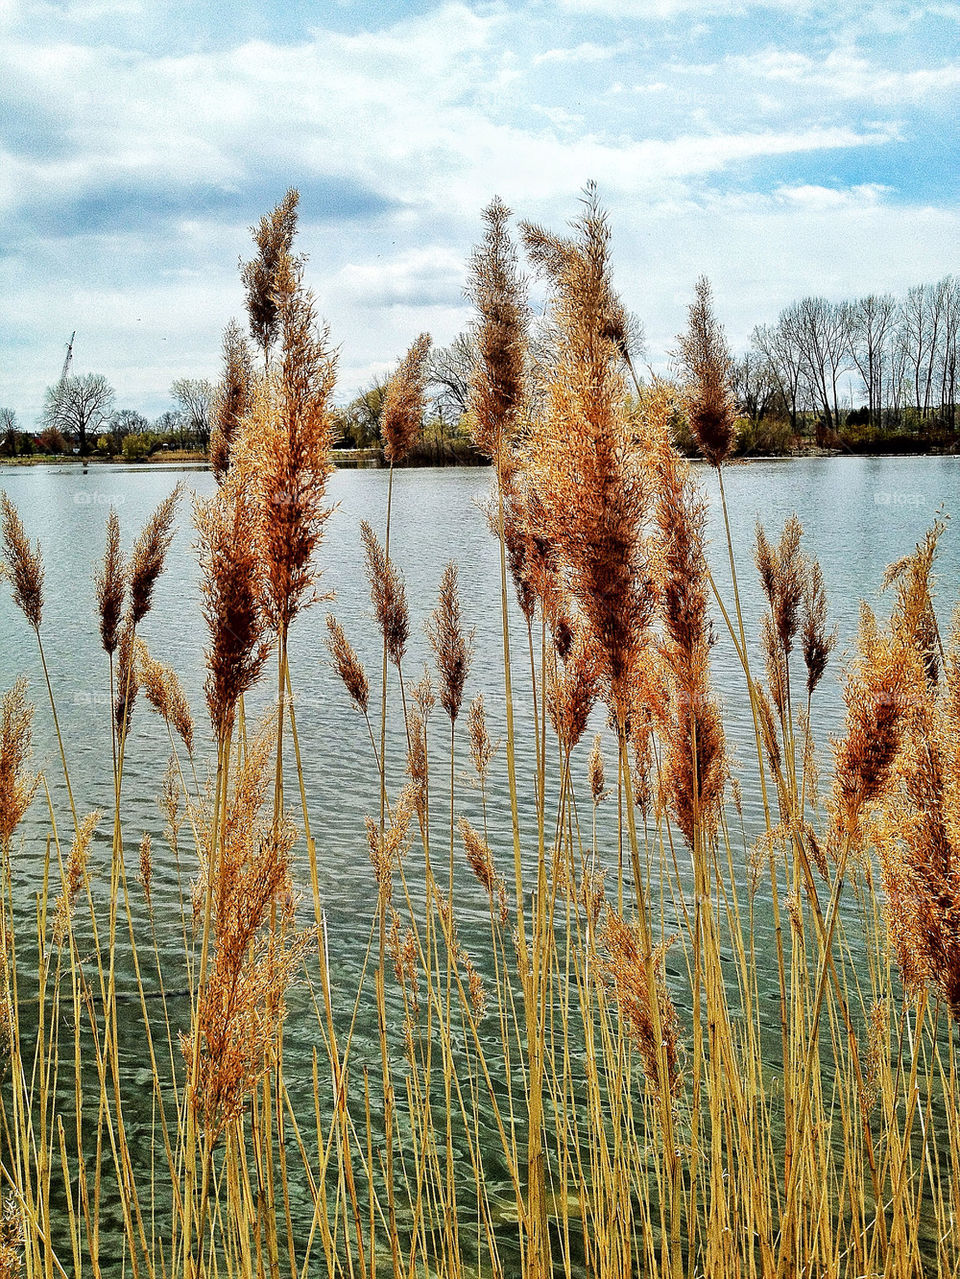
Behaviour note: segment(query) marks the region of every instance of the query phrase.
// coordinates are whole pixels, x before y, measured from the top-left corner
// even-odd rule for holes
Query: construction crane
[[[76,336],[76,331],[73,331],[71,338],[68,344],[61,374],[59,381],[58,386],[62,386],[67,379],[72,361],[73,344]]]

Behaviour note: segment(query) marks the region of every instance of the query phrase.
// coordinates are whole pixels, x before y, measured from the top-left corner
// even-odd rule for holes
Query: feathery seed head
[[[479,692],[471,703],[469,713],[469,733],[471,757],[476,772],[481,784],[485,785],[490,764],[493,758],[494,750],[488,735],[485,716],[483,694]]]
[[[679,1060],[680,1025],[675,1007],[667,989],[664,971],[665,956],[672,939],[655,946],[650,961],[654,975],[655,989],[652,995],[659,1012],[660,1042],[657,1038],[651,1008],[652,1004],[647,963],[642,953],[638,931],[623,920],[617,912],[608,906],[602,939],[606,953],[601,962],[613,995],[629,1034],[640,1054],[648,1085],[655,1094],[660,1090],[660,1043],[663,1047],[669,1095],[673,1098],[679,1095],[683,1083]]]
[[[137,640],[137,667],[141,684],[148,702],[181,738],[189,755],[193,755],[193,739],[194,727],[192,715],[183,688],[177,675],[172,669],[152,658],[145,644]]]
[[[42,618],[44,574],[43,560],[39,544],[32,548],[18,513],[6,493],[0,493],[0,531],[2,535],[4,550],[8,560],[7,569],[13,585],[13,599],[35,630],[39,630]]]
[[[685,399],[690,428],[704,456],[712,465],[719,467],[727,457],[735,441],[735,408],[730,387],[731,358],[722,326],[714,313],[711,287],[707,278],[701,277],[697,282],[694,301],[688,310],[688,329],[679,337],[678,362],[690,385]]]
[[[365,715],[367,713],[369,698],[369,686],[365,670],[359,658],[347,639],[342,628],[333,615],[328,615],[327,620],[328,631],[327,646],[333,660],[334,666],[357,709]]]
[[[387,385],[382,412],[381,429],[386,459],[392,464],[402,461],[411,451],[420,433],[425,406],[425,394],[427,375],[426,363],[431,344],[430,334],[422,333],[412,345]]]
[[[801,630],[801,646],[807,674],[807,693],[812,694],[822,678],[826,668],[829,656],[837,641],[837,629],[827,633],[827,604],[820,564],[814,559],[809,565],[803,592],[803,614]]]
[[[85,818],[73,840],[68,858],[62,889],[55,906],[53,931],[55,945],[61,946],[69,933],[70,923],[77,897],[84,882],[92,838],[101,816],[100,811],[94,811]]]
[[[172,493],[158,507],[143,529],[134,546],[131,558],[129,574],[130,594],[130,615],[133,627],[139,625],[151,607],[153,590],[157,579],[163,570],[165,559],[173,538],[173,520],[183,489],[182,482],[177,484]]]
[[[151,906],[152,858],[152,841],[149,832],[144,832],[141,841],[139,851],[139,880],[143,888],[147,904]]]
[[[400,669],[409,636],[409,618],[403,577],[386,555],[368,522],[364,520],[361,524],[361,532],[367,563],[367,568],[372,600],[380,629],[387,647],[388,658]]]
[[[107,521],[107,540],[102,568],[96,572],[95,581],[102,645],[109,656],[116,651],[126,583],[125,571],[120,546],[119,520],[115,511],[111,509]]]
[[[245,292],[251,334],[267,361],[280,326],[283,301],[289,287],[288,279],[293,241],[297,230],[299,191],[291,188],[272,212],[262,217],[257,227],[251,229],[258,251],[257,257],[246,263],[241,263],[240,273]],[[298,265],[301,260],[294,258],[293,263]]]
[[[258,680],[269,651],[266,620],[263,611],[263,567],[255,537],[256,513],[241,471],[232,471],[227,481],[210,499],[195,502],[194,521],[198,533],[204,617],[211,641],[205,653],[208,673],[204,688],[214,733],[221,742],[230,734],[238,699]]]
[[[496,197],[484,212],[485,234],[483,242],[475,251],[470,262],[468,292],[480,316],[476,342],[477,360],[471,377],[470,409],[476,445],[497,463],[503,459],[519,425],[524,409],[526,373],[528,309],[515,249],[508,230],[510,210]]]
[[[595,736],[588,763],[588,774],[591,793],[594,805],[598,805],[607,793],[605,786],[604,767],[602,748],[602,736],[598,732]]]
[[[488,895],[491,912],[499,917],[501,925],[505,925],[508,917],[505,881],[502,876],[495,868],[491,851],[486,841],[470,824],[465,818],[461,817],[459,821],[459,828],[466,852],[468,864],[473,873]]]
[[[7,846],[34,797],[40,779],[39,775],[31,778],[24,774],[24,766],[31,754],[33,707],[26,701],[27,681],[21,677],[0,699],[0,845]]]
[[[243,419],[249,411],[254,377],[251,354],[245,336],[236,321],[231,320],[225,330],[223,340],[223,372],[213,397],[211,420],[210,451],[211,467],[219,485],[224,482],[231,462],[231,447]]]
[[[317,601],[316,586],[319,575],[312,562],[330,511],[326,503],[326,480],[332,468],[330,457],[333,390],[336,378],[336,356],[330,349],[328,329],[318,326],[312,295],[296,283],[281,309],[282,359],[257,385],[233,451],[233,467],[244,471],[244,483],[255,513],[254,532],[258,555],[263,562],[262,605],[270,627],[283,635],[299,612]]]
[[[470,664],[471,653],[469,643],[463,632],[460,608],[457,566],[452,562],[445,568],[441,581],[438,604],[427,627],[429,638],[434,651],[441,682],[440,701],[452,724],[457,720],[461,706],[464,687]]]

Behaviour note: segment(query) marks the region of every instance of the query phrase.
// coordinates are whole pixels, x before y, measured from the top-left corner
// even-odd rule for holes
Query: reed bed
[[[391,479],[381,538],[371,522],[361,532],[380,656],[370,675],[334,613],[317,620],[336,358],[295,255],[296,191],[256,228],[257,257],[243,267],[253,340],[228,327],[213,446],[216,494],[193,505],[206,631],[206,726],[196,726],[176,673],[149,651],[149,614],[183,493],[164,501],[123,559],[120,523],[112,512],[96,580],[104,679],[113,709],[102,765],[113,780],[112,813],[78,808],[50,679],[42,713],[18,679],[0,703],[0,1028],[6,1071],[2,1086],[0,1274],[178,1276],[557,1276],[898,1276],[956,1274],[959,1132],[956,1030],[960,1010],[960,628],[939,632],[932,575],[943,522],[888,572],[889,618],[863,609],[856,651],[844,670],[845,727],[835,743],[819,740],[815,699],[835,646],[821,574],[794,518],[781,531],[758,529],[753,559],[735,555],[722,476],[735,431],[726,346],[706,281],[697,285],[672,384],[637,381],[630,324],[609,275],[609,227],[592,189],[567,236],[522,224],[521,242],[549,301],[535,320],[508,209],[494,201],[468,272],[478,351],[470,404],[474,439],[493,464],[488,518],[499,556],[502,682],[469,700],[469,585],[448,565],[427,630],[435,667],[418,680],[407,653],[413,620],[390,544]],[[368,798],[369,932],[359,982],[336,981],[320,880],[325,832],[313,828],[296,715],[298,684],[316,676],[289,667],[290,630],[314,625],[324,633],[343,713],[362,716],[379,785]],[[155,846],[126,820],[124,761],[140,696],[168,729],[169,763],[157,760],[171,876],[154,876]],[[43,557],[5,496],[0,514],[6,577],[45,666]],[[733,590],[721,595],[707,567],[705,496],[669,436],[682,414],[718,475]],[[392,465],[417,442],[429,338],[420,335],[387,392],[387,453]],[[709,669],[715,642],[736,652],[757,749],[733,766]],[[34,713],[53,716],[67,807],[29,760]],[[759,637],[747,634],[736,581],[756,570],[768,605]],[[156,922],[175,920],[183,941],[176,963],[161,958]],[[17,868],[25,855],[43,863],[42,892],[26,901]],[[247,695],[268,681],[276,691],[266,720],[247,715]],[[763,828],[747,834],[742,786],[762,796]],[[31,807],[48,833],[26,846],[19,832]],[[765,880],[773,928],[758,929],[754,902]],[[489,919],[481,931],[462,924],[478,900]],[[406,771],[391,767],[391,740],[406,744]],[[502,742],[491,742],[486,706],[505,724]]]

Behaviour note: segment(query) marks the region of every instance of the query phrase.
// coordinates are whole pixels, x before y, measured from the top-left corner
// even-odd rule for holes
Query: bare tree
[[[789,413],[791,428],[796,433],[799,423],[801,382],[803,369],[799,339],[789,312],[784,310],[774,326],[759,326],[753,331],[752,342],[767,364],[776,382],[779,393]]]
[[[191,431],[205,449],[209,445],[211,408],[213,396],[213,386],[209,380],[203,379],[180,378],[173,382],[170,389],[170,394],[180,407]]]
[[[738,411],[758,423],[773,410],[783,411],[785,401],[781,392],[779,380],[769,360],[757,351],[752,351],[733,361],[730,372],[731,387]]]
[[[47,389],[42,417],[44,427],[57,429],[65,433],[77,435],[79,443],[79,452],[82,457],[88,453],[87,434],[97,431],[108,419],[112,411],[115,394],[114,389],[103,375],[90,373],[84,376],[68,377]]]
[[[467,410],[470,393],[470,382],[476,358],[476,346],[473,334],[468,330],[459,334],[448,347],[434,348],[429,361],[429,386],[434,389],[434,402],[439,410],[456,418],[461,417]]]
[[[889,347],[894,334],[897,315],[897,302],[893,296],[872,294],[844,306],[842,312],[847,350],[862,380],[867,399],[869,424],[878,428],[881,424],[885,390],[885,379],[889,369]]]

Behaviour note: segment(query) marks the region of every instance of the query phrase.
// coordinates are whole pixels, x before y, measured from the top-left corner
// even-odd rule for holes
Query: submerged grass
[[[483,697],[463,709],[471,653],[456,566],[446,567],[428,632],[438,671],[409,685],[407,598],[388,543],[365,524],[363,538],[382,650],[378,698],[343,627],[326,619],[333,666],[366,726],[379,785],[368,801],[372,904],[363,973],[354,987],[333,982],[317,866],[324,832],[311,830],[287,640],[320,596],[314,555],[325,524],[334,358],[293,254],[295,192],[258,230],[260,257],[244,268],[261,368],[235,326],[228,330],[217,426],[217,493],[196,508],[207,642],[206,700],[217,757],[205,785],[198,780],[199,739],[176,674],[150,655],[139,633],[165,560],[178,493],[162,505],[124,563],[114,514],[96,587],[111,698],[113,803],[108,895],[97,890],[100,813],[79,813],[70,784],[68,744],[58,737],[73,834],[68,844],[45,777],[30,770],[31,712],[22,680],[3,696],[0,730],[0,1037],[8,1067],[0,1098],[0,1275],[269,1276],[628,1276],[948,1275],[960,1268],[957,1040],[960,994],[960,625],[940,637],[931,576],[942,525],[887,575],[895,604],[885,624],[864,608],[856,653],[844,676],[845,728],[833,751],[829,796],[819,798],[814,698],[833,648],[821,575],[792,519],[777,539],[758,529],[756,562],[769,608],[760,636],[764,670],[752,670],[722,480],[732,410],[725,343],[702,280],[679,349],[685,386],[635,386],[625,314],[610,281],[607,222],[591,190],[569,238],[526,226],[525,246],[552,299],[535,342],[507,209],[494,201],[469,273],[478,335],[471,408],[477,446],[494,462],[490,525],[500,544],[503,684],[504,767],[488,734]],[[176,879],[159,880],[151,841],[125,839],[122,768],[139,688],[167,724],[171,754],[161,796]],[[710,675],[714,604],[740,663],[756,734],[755,783],[763,798],[764,826],[751,846]],[[705,564],[705,501],[668,434],[680,398],[719,477],[734,587],[724,600]],[[0,511],[12,595],[42,649],[43,561],[5,496]],[[393,461],[413,445],[422,399],[423,335],[391,382]],[[45,804],[42,892],[29,912],[21,896],[13,844],[27,810]],[[264,724],[248,723],[244,700],[276,658],[276,710]],[[470,761],[480,793],[483,830],[460,810],[458,765]],[[154,921],[161,912],[182,919],[182,956],[162,961]],[[463,892],[481,892],[489,927],[463,941]],[[773,941],[756,928],[755,895],[768,875]],[[390,775],[387,727],[407,742],[407,776]],[[499,847],[485,820],[493,807],[510,813],[511,846]],[[531,725],[533,777],[518,770],[518,723]],[[312,885],[309,907],[294,892],[298,861]],[[606,713],[606,731],[583,742],[594,708]],[[617,805],[614,832],[596,819],[600,804]],[[359,1046],[372,1022],[376,1059]],[[134,982],[119,988],[120,952]]]

